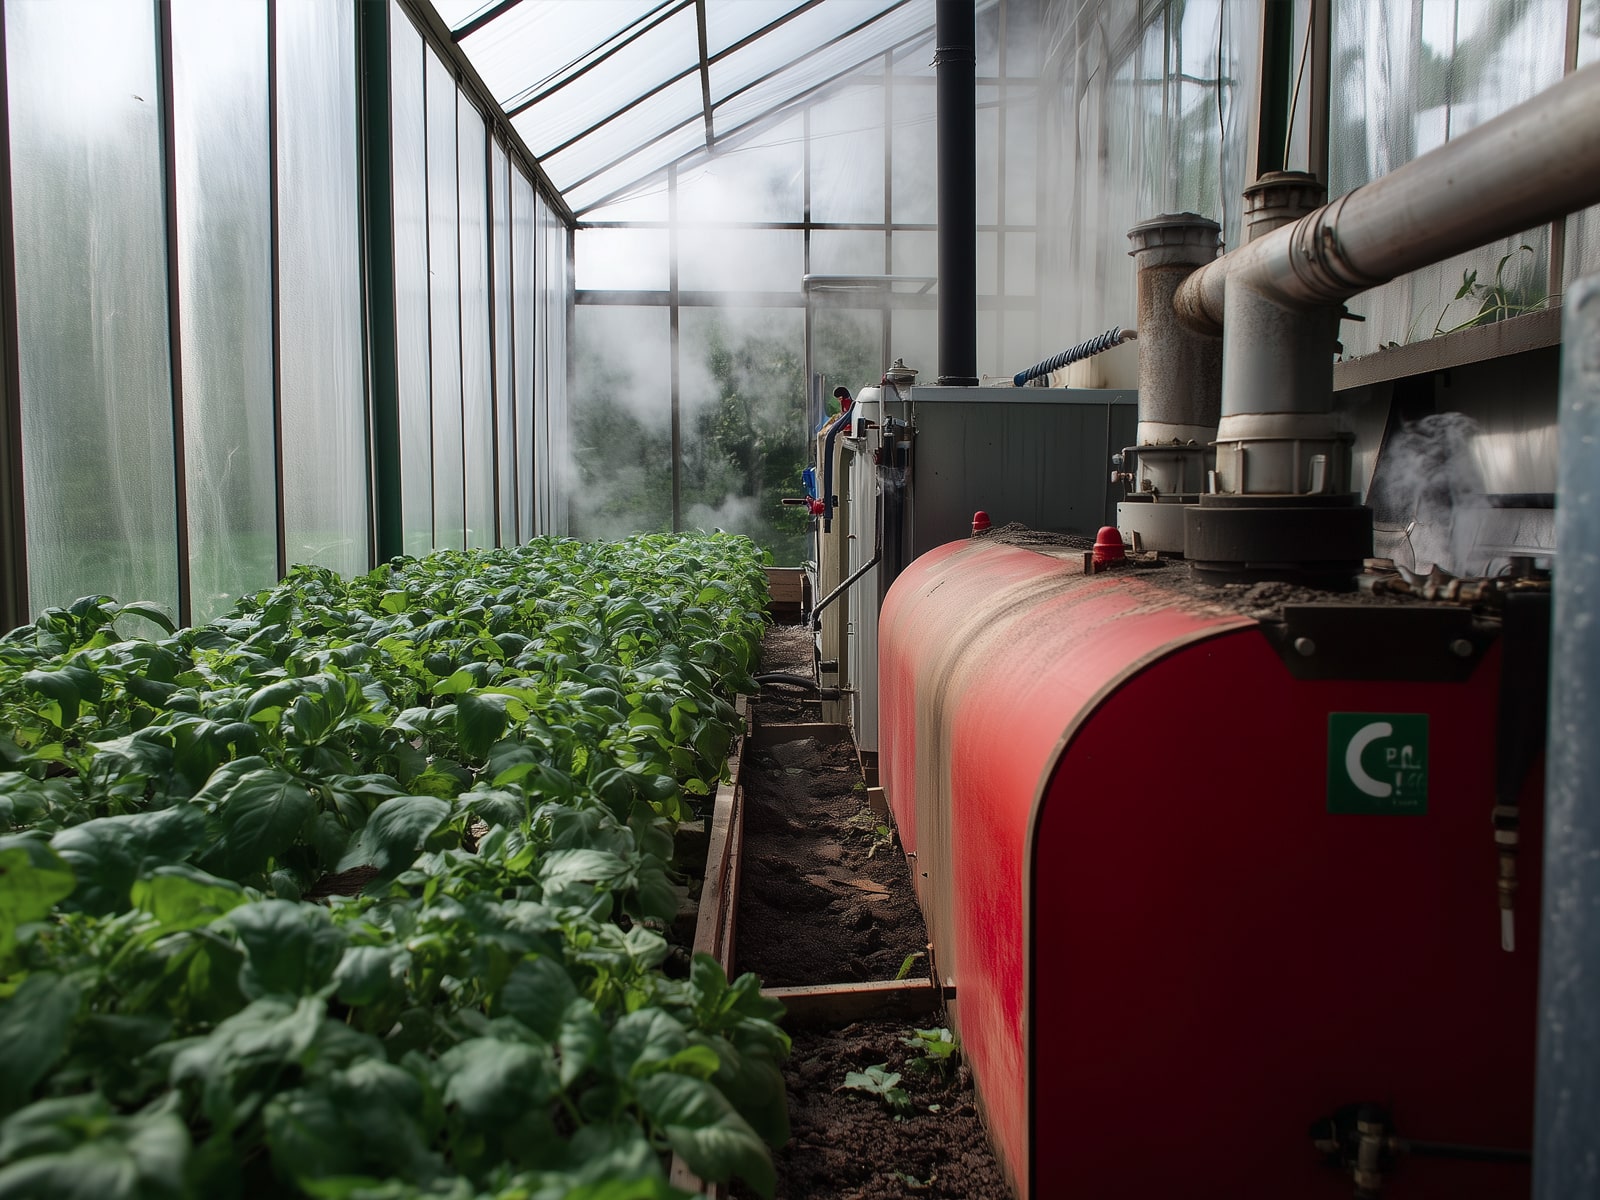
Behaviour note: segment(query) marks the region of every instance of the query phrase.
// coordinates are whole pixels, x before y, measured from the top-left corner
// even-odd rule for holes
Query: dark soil
[[[805,739],[745,750],[743,868],[735,941],[736,969],[756,972],[767,986],[799,986],[897,978],[909,956],[925,956],[927,937],[903,855],[890,836],[887,824],[872,813],[853,744]],[[798,627],[773,627],[764,642],[762,670],[810,675],[810,632]],[[789,687],[766,687],[756,708],[757,727],[818,721],[817,704],[796,699],[804,693]],[[913,958],[911,975],[926,975],[926,957]]]
[[[778,1175],[777,1200],[1010,1200],[1012,1195],[991,1153],[974,1102],[965,1069],[918,1071],[911,1065],[923,1055],[901,1044],[912,1028],[899,1022],[861,1022],[836,1031],[796,1030],[787,1077],[792,1138],[774,1157]],[[876,1096],[842,1087],[847,1074],[878,1064],[902,1075],[898,1085],[908,1093],[913,1107],[898,1120]],[[751,1193],[735,1187],[733,1197],[746,1200]]]
[[[745,750],[743,872],[735,941],[737,970],[757,972],[767,986],[798,986],[896,978],[911,955],[910,977],[926,977],[926,932],[902,853],[869,805],[852,744],[808,739]],[[1012,1194],[986,1140],[966,1069],[921,1074],[908,1066],[923,1055],[901,1044],[913,1029],[909,1022],[872,1020],[837,1030],[792,1028],[793,1052],[785,1072],[793,1137],[774,1154],[778,1177],[776,1200],[1010,1200]],[[762,669],[812,676],[810,631],[800,626],[770,628],[763,646]],[[900,1073],[913,1107],[898,1120],[875,1096],[842,1088],[847,1074],[879,1064]],[[766,687],[755,709],[758,726],[818,722],[820,707],[795,688]],[[735,1187],[733,1197],[750,1200],[751,1192]]]

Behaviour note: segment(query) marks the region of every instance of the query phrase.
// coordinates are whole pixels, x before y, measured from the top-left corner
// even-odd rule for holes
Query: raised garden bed
[[[927,977],[925,931],[906,866],[881,811],[873,808],[847,731],[816,723],[816,706],[792,689],[767,688],[754,708],[754,730],[742,756],[740,888],[732,951],[736,969],[754,971],[767,983],[763,995],[783,1001],[794,1050],[783,1071],[793,1136],[775,1154],[779,1200],[897,1200],[918,1197],[1003,1200],[1012,1194],[989,1146],[959,1052],[925,1070],[912,1066],[929,1060],[915,1031],[942,1028],[942,996]],[[810,640],[805,629],[778,626],[768,631],[763,643],[762,670],[810,674]],[[892,1106],[871,1090],[846,1085],[862,1076],[879,1086],[896,1073],[901,1077],[883,1089],[904,1091],[904,1106]],[[735,1184],[734,1198],[752,1194]]]

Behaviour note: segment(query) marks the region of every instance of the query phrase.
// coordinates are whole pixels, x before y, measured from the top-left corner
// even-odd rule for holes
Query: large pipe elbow
[[[1250,287],[1286,309],[1303,310],[1332,306],[1401,275],[1600,202],[1600,63],[1579,70],[1526,102],[1303,217],[1233,251],[1188,277],[1173,300],[1176,315],[1187,328],[1214,335],[1221,331],[1226,290],[1230,281]]]

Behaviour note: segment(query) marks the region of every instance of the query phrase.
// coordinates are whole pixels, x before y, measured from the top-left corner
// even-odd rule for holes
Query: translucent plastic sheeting
[[[466,542],[469,547],[495,546],[495,452],[490,325],[487,131],[482,114],[466,98],[458,94],[458,161],[459,205],[461,365]]]
[[[670,284],[669,235],[666,229],[583,229],[576,233],[577,286],[582,289],[630,290],[666,290]]]
[[[879,275],[886,273],[885,250],[885,235],[879,231],[845,231],[817,230],[812,232],[810,240],[810,274]]]
[[[267,14],[265,0],[218,6],[206,0],[174,0],[171,6],[176,190],[187,510],[192,619],[199,624],[223,614],[239,596],[271,585],[277,578],[276,439],[272,389],[271,193],[267,63]]]
[[[425,65],[422,38],[396,6],[390,19],[391,57],[390,87],[397,375],[400,440],[401,502],[405,553],[423,555],[433,547],[433,449],[429,330],[427,123],[424,97]]]
[[[460,42],[496,99],[508,108],[570,76],[652,17],[668,11],[674,6],[661,0],[523,0]],[[485,6],[446,2],[435,5],[448,23],[458,28]],[[684,64],[665,65],[659,79]]]
[[[518,117],[517,126],[533,151],[543,159],[570,141],[609,120],[619,110],[638,101],[668,79],[683,74],[691,75],[695,100],[688,112],[676,110],[681,119],[700,107],[697,25],[692,7],[670,15],[583,73],[560,83]],[[593,155],[616,157],[640,143],[616,146],[614,132],[597,130],[588,136],[599,145]],[[643,102],[652,110],[659,108],[668,92]]]
[[[525,542],[538,533],[535,521],[535,484],[543,485],[543,479],[535,480],[535,397],[536,337],[539,291],[534,267],[539,254],[535,215],[535,192],[532,184],[521,172],[512,171],[512,307],[514,420],[516,429],[517,463],[518,522],[519,540]]]
[[[569,261],[570,233],[554,211],[541,200],[545,221],[546,270],[543,279],[543,308],[550,330],[546,346],[547,378],[547,443],[551,466],[547,474],[550,501],[549,524],[544,532],[564,536],[569,533],[570,498],[573,479],[568,347],[573,295],[573,275]]]
[[[900,78],[898,62],[891,100],[893,123],[891,134],[893,219],[900,223],[933,224],[937,219],[935,89],[931,80],[916,78]]]
[[[553,314],[549,302],[549,277],[552,265],[550,260],[548,231],[551,215],[541,198],[535,196],[533,254],[536,262],[534,279],[538,300],[534,323],[534,366],[532,419],[534,490],[534,530],[539,536],[550,532],[552,493],[550,430],[550,399],[551,366],[549,348],[552,337]]]
[[[641,182],[655,175],[669,164],[705,146],[704,120],[696,116],[639,152],[585,182],[563,190],[563,197],[576,214],[583,216],[588,208],[635,189]]]
[[[818,222],[884,222],[884,91],[881,85],[852,86],[810,107],[811,217]]]
[[[353,7],[312,0],[277,0],[277,79],[280,339],[285,523],[290,563],[313,562],[348,574],[366,570],[371,560],[359,217],[358,94]]]
[[[1231,245],[1237,240],[1251,97],[1256,89],[1260,57],[1259,5],[1250,0],[1206,0],[1147,6],[1142,27],[1130,5],[1101,0],[1088,6],[1079,18],[1054,5],[1039,10],[1039,83],[1036,101],[1029,88],[1006,87],[1015,108],[1005,113],[1008,145],[1012,123],[1036,125],[1037,153],[1018,162],[1018,147],[1011,146],[1006,159],[1006,213],[1013,217],[1012,198],[1030,186],[1022,163],[1033,162],[1038,239],[1034,251],[1041,352],[1007,368],[1012,371],[1116,324],[1134,324],[1134,274],[1125,233],[1133,224],[1163,212],[1190,209],[1221,222]],[[1021,350],[1012,313],[1004,335],[996,324],[993,345],[1002,356]],[[1008,264],[1007,291],[1022,244],[1001,250]]]
[[[491,161],[493,304],[497,501],[497,542],[502,545],[517,545],[516,433],[512,376],[510,164],[505,149],[497,140],[493,145]]]
[[[86,0],[12,5],[5,7],[17,288],[17,320],[30,606],[36,610],[87,594],[115,593],[120,600],[151,599],[177,614],[178,582],[173,428],[156,31],[152,7]]]
[[[746,291],[751,292],[776,291],[799,293],[804,272],[803,234],[799,231],[684,228],[680,233],[680,286],[686,290]]]
[[[714,57],[725,52],[732,46],[803,6],[796,0],[742,0],[732,4],[707,4],[707,48],[709,56]],[[781,57],[773,65],[781,65]]]
[[[731,93],[713,108],[719,136],[734,132],[742,124],[769,115],[820,84],[845,73],[894,46],[918,37],[933,26],[934,6],[931,0],[908,0],[859,30],[827,45],[797,53],[792,43],[784,58],[786,65],[770,78]]]
[[[1330,193],[1336,197],[1378,177],[1544,90],[1562,76],[1567,0],[1486,0],[1482,3],[1393,6],[1374,0],[1336,0],[1333,11],[1330,147]],[[1549,230],[1543,226],[1417,272],[1354,298],[1349,307],[1367,318],[1365,323],[1340,326],[1347,356],[1371,352],[1391,343],[1406,343],[1544,306],[1549,295]],[[1477,290],[1456,298],[1476,280]]]
[[[451,74],[430,48],[426,50],[427,166],[428,217],[429,307],[431,322],[433,462],[433,534],[435,548],[460,548],[464,545],[465,513],[463,462],[463,412],[458,203],[457,94]]]
[[[789,66],[799,56],[846,36],[858,27],[872,21],[905,0],[842,3],[835,0],[798,13],[776,29],[711,64],[710,75],[712,102],[719,103],[736,91]],[[754,16],[743,3],[708,5],[708,43],[712,28],[718,29],[720,42],[725,36],[729,47],[741,38],[726,35],[749,24]],[[755,5],[747,7],[766,10],[791,8],[787,5]],[[785,15],[781,12],[764,13],[769,22]]]
[[[694,141],[704,143],[703,101],[700,81],[692,74],[672,84],[643,103],[619,112],[576,143],[541,160],[552,181],[563,191],[610,167],[661,136],[688,124],[694,131]],[[538,135],[531,112],[514,118],[513,124],[526,139]]]
[[[799,221],[804,217],[804,122],[794,117],[733,146],[720,146],[714,155],[689,160],[678,168],[678,197],[681,219],[688,222]]]
[[[576,474],[571,491],[572,532],[581,537],[601,537],[671,529],[672,466],[670,432],[671,394],[669,315],[665,308],[583,306],[576,311],[574,331],[577,391],[573,398],[573,454]]]
[[[1569,284],[1600,271],[1600,207],[1594,207],[1568,218],[1566,232],[1565,282]],[[1581,67],[1600,61],[1600,0],[1582,0],[1579,15],[1579,39],[1575,64]]]

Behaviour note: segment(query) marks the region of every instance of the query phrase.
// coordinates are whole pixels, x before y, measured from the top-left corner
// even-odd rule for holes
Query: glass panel
[[[851,87],[811,107],[811,217],[817,222],[884,222],[883,164],[886,153],[883,126],[883,90],[876,86]]]
[[[893,270],[894,275],[933,277],[937,275],[937,233],[921,231],[895,231],[892,237],[891,247]]]
[[[534,93],[577,70],[602,48],[651,12],[666,5],[657,0],[524,0],[460,43],[495,98],[503,104],[524,93]]]
[[[980,104],[988,103],[989,107],[979,107],[975,114],[975,135],[976,191],[975,218],[978,225],[996,225],[999,218],[1000,128],[996,89],[980,87],[978,91]]]
[[[670,530],[672,485],[670,425],[671,385],[668,309],[586,305],[576,310],[573,428],[575,475],[572,497],[572,530],[577,536],[591,538]]]
[[[314,0],[277,0],[277,20],[281,402],[287,543],[291,563],[312,562],[350,574],[370,565],[370,547],[359,215],[356,54],[353,7]]]
[[[464,543],[465,510],[463,466],[460,272],[458,258],[457,93],[451,74],[430,48],[426,53],[428,241],[433,463],[433,535],[435,548],[461,548]]]
[[[1403,11],[1366,0],[1340,0],[1335,4],[1332,55],[1335,69],[1330,137],[1331,192],[1337,196],[1373,179],[1543,90],[1561,76],[1566,17],[1566,0],[1498,0],[1471,5],[1425,6],[1417,24]],[[1350,307],[1367,317],[1366,323],[1340,326],[1347,355],[1367,354],[1391,342],[1410,342],[1543,306],[1548,299],[1548,228],[1543,228],[1505,239],[1364,293]],[[1476,271],[1476,290],[1458,300],[1453,298]]]
[[[678,169],[679,210],[695,222],[737,221],[800,221],[804,215],[804,123],[795,117],[733,146],[720,143],[714,156],[694,158]]]
[[[535,536],[534,411],[536,357],[542,363],[542,355],[537,355],[535,341],[538,287],[535,269],[538,247],[534,214],[535,193],[531,181],[518,170],[512,170],[512,290],[514,362],[514,417],[517,445],[519,541],[524,542]]]
[[[844,308],[814,301],[812,324],[813,370],[824,375],[824,395],[830,395],[836,386],[846,386],[856,395],[862,387],[877,385],[887,364],[882,361],[882,336],[884,315],[881,311]]]
[[[818,230],[811,233],[811,272],[815,274],[881,275],[886,271],[884,234],[879,232],[857,231],[830,231]]]
[[[703,103],[698,76],[690,76],[671,85],[645,102],[609,120],[569,148],[540,160],[552,181],[563,190],[606,168],[661,136],[687,123],[696,133],[692,143],[704,144]],[[515,118],[514,125],[525,138],[539,133],[529,112]]]
[[[1002,358],[998,368],[998,374],[1009,377],[1049,357],[1056,349],[1042,345],[1037,332],[1037,321],[1032,313],[1012,310],[1000,314]]]
[[[664,176],[657,175],[647,181],[641,180],[638,188],[633,194],[587,211],[583,219],[597,222],[614,221],[664,222],[668,220],[667,188]],[[571,203],[571,193],[566,197]]]
[[[569,497],[573,478],[572,449],[567,347],[573,288],[572,274],[568,258],[569,248],[568,232],[562,222],[546,207],[547,222],[545,239],[548,269],[544,277],[544,310],[550,327],[546,349],[548,392],[547,399],[550,469],[548,479],[551,507],[549,533],[564,535],[569,532]]]
[[[421,37],[397,3],[391,10],[391,118],[398,402],[400,434],[401,502],[405,554],[426,554],[433,545],[432,410],[430,375],[427,156],[427,134],[424,89],[425,62]]]
[[[587,208],[611,198],[641,190],[641,180],[649,180],[642,189],[664,191],[665,181],[655,174],[668,164],[704,146],[705,134],[703,119],[696,117],[615,166],[597,175],[589,182],[562,189],[562,194],[575,214],[587,215]]]
[[[808,452],[805,410],[803,311],[791,310],[684,309],[681,317],[682,503],[685,528],[742,532],[773,553],[777,563],[796,564],[804,560],[810,517],[803,509],[782,506],[781,497],[797,495]]]
[[[892,5],[878,0],[868,3],[823,3],[795,17],[774,31],[711,66],[711,93],[714,104],[720,102],[737,90],[770,73],[781,70],[801,56],[843,37],[858,26],[872,21]],[[725,23],[721,13],[726,11],[733,20],[746,22],[757,14],[743,11],[743,4],[713,5],[708,7],[708,38],[713,27]],[[752,9],[764,10],[788,5],[751,5]],[[730,45],[739,38],[730,37],[722,45]],[[711,21],[710,13],[719,13],[718,21]],[[840,64],[849,67],[862,59]]]
[[[493,230],[495,416],[497,445],[498,522],[497,545],[517,544],[516,457],[517,444],[514,418],[511,322],[510,167],[505,149],[498,141],[493,144],[491,173]]]
[[[552,316],[548,294],[551,266],[548,232],[551,216],[541,197],[535,196],[535,240],[533,251],[536,261],[537,307],[534,319],[535,355],[533,412],[532,419],[534,490],[534,530],[541,535],[549,533],[551,486],[549,420],[549,346]]]
[[[175,0],[171,8],[174,64],[174,108],[188,518],[192,618],[197,624],[218,617],[241,595],[270,585],[277,577],[275,426],[272,395],[270,197],[266,6],[263,0],[219,7],[208,0]]]
[[[770,79],[729,95],[716,105],[715,117],[718,136],[729,134],[743,124],[777,110],[804,93],[825,84],[901,42],[916,37],[933,26],[933,0],[910,0],[858,32],[812,54],[787,56],[790,63]]]
[[[542,159],[556,148],[597,125],[674,76],[692,71],[693,92],[700,103],[697,30],[694,9],[688,8],[656,26],[585,73],[564,84],[519,116],[519,127],[533,152]],[[669,93],[661,93],[640,106],[655,110]]]
[[[1009,297],[1033,295],[1035,290],[1037,257],[1037,238],[1032,234],[1012,232],[1004,235],[1004,284],[1000,290],[1002,294]]]
[[[708,4],[707,11],[708,54],[714,57],[744,38],[765,27],[800,5],[794,0],[742,0],[734,4]],[[783,27],[785,36],[795,22]]]
[[[66,3],[6,6],[10,117],[27,545],[33,610],[98,593],[158,602],[176,614],[177,576],[174,458],[155,28],[151,7],[72,0]]]
[[[680,234],[680,287],[685,290],[783,291],[800,293],[804,271],[803,234],[799,231],[792,231],[684,228]]]
[[[1037,76],[1040,70],[1043,54],[1043,45],[1041,24],[1043,0],[1006,0],[1004,45],[1005,51],[1004,76],[1011,79]]]
[[[1566,233],[1566,252],[1565,279],[1567,283],[1600,271],[1600,207],[1594,207],[1568,218]],[[1581,67],[1600,60],[1600,0],[1581,0],[1580,8],[1577,65]]]
[[[1004,111],[1005,125],[1005,147],[1003,163],[1003,178],[1005,187],[1003,221],[1009,225],[1031,225],[1037,220],[1038,192],[1036,165],[1041,153],[1038,136],[1037,105],[1031,92],[1020,96],[1015,89],[1008,94]]]
[[[936,378],[936,347],[937,341],[936,310],[932,308],[918,308],[896,307],[891,314],[891,329],[890,350],[891,356],[903,359],[908,366],[919,371],[920,377],[931,380]]]
[[[495,457],[493,400],[491,389],[490,311],[488,261],[486,130],[482,114],[463,96],[458,94],[458,147],[461,337],[463,413],[463,459],[466,513],[466,538],[468,547],[486,547],[495,545]]]
[[[976,235],[976,287],[978,296],[995,296],[999,289],[998,234],[980,231]]]
[[[935,89],[930,82],[912,82],[897,78],[893,96],[892,160],[893,218],[897,223],[934,224],[937,219]]]
[[[670,285],[668,231],[659,229],[587,229],[578,231],[576,248],[578,285],[581,289],[666,290]]]

